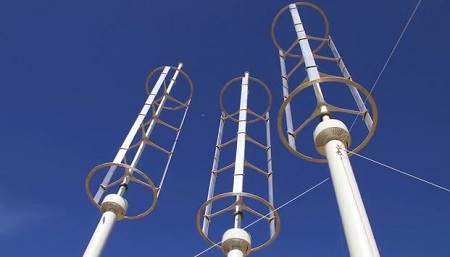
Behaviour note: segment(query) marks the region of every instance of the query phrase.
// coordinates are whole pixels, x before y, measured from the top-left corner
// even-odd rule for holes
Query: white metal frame
[[[86,179],[85,186],[89,199],[101,210],[102,216],[96,228],[83,256],[88,257],[100,256],[115,224],[117,220],[126,219],[136,219],[141,218],[149,214],[155,207],[175,148],[191,101],[193,90],[192,82],[187,74],[182,70],[183,64],[179,63],[178,67],[169,66],[159,67],[150,73],[146,83],[147,91],[149,90],[149,83],[154,74],[160,71],[162,72],[150,92],[144,105],[121,146],[112,163],[101,164],[90,171]],[[149,145],[168,154],[168,156],[160,183],[157,188],[149,177],[143,172],[136,168],[147,145]],[[127,200],[123,197],[131,182],[137,183],[150,189],[153,193],[153,200],[147,210],[137,215],[127,215],[128,204]],[[151,142],[149,138],[158,123],[176,132],[174,141],[170,150],[165,149]],[[187,101],[183,103],[170,95],[173,88],[180,74],[187,80],[190,91]],[[185,108],[180,125],[175,127],[160,120],[160,116],[163,110],[176,110]],[[104,168],[109,168],[94,197],[90,189],[92,176]],[[130,165],[126,163],[126,156],[131,148],[137,148]],[[119,187],[117,193],[112,193],[103,198],[101,205],[100,203],[104,193],[108,190],[114,188],[115,185]],[[111,181],[115,172],[117,172],[117,168],[123,169],[123,176],[114,181]],[[142,130],[143,136],[136,144],[130,145],[136,137],[139,130]],[[167,100],[171,100],[178,104],[178,107],[166,107]],[[172,69],[174,72],[167,87],[165,81],[168,74]],[[146,121],[150,109],[153,109],[151,117]],[[156,100],[157,95],[162,96]],[[138,179],[134,173],[140,176]]]
[[[329,167],[331,176],[350,253],[351,257],[375,257],[380,256],[369,221],[346,150],[350,144],[350,134],[346,126],[340,121],[331,119],[332,112],[343,112],[362,116],[369,131],[368,137],[355,150],[359,150],[366,145],[372,136],[377,124],[377,113],[376,106],[369,93],[352,79],[328,32],[329,25],[326,16],[321,9],[311,3],[299,2],[289,5],[281,10],[276,16],[272,25],[272,34],[273,40],[279,51],[284,101],[280,111],[278,122],[278,128],[282,141],[289,150],[298,156],[309,161],[318,162],[327,162]],[[336,82],[348,85],[360,111],[347,110],[330,105],[325,101],[320,82]],[[298,93],[309,86],[313,86],[317,104],[316,110],[299,128],[295,129],[292,120],[291,102]],[[315,130],[314,140],[318,151],[327,159],[319,159],[313,158],[299,152],[295,139],[296,135],[309,123],[316,118],[321,118]],[[324,19],[326,30],[324,38],[319,38],[307,35],[297,7],[309,7],[318,11]],[[276,37],[275,26],[281,14],[289,10],[296,33],[297,39],[288,50],[282,49]],[[336,61],[344,78],[319,73],[315,60],[318,59]],[[307,75],[307,81],[303,83],[291,93],[288,92],[288,85],[289,77],[304,63]],[[285,57],[301,58],[299,62],[287,75]],[[326,41],[333,54],[333,58],[318,56],[317,51],[321,49]],[[359,91],[363,92],[370,101],[374,117],[374,121],[362,100]],[[309,43],[309,39],[320,40],[321,44],[316,49],[312,50]],[[284,112],[286,118],[287,138],[285,138],[281,123]],[[299,44],[301,55],[295,55],[290,53],[295,44]]]
[[[279,232],[279,216],[274,207],[273,196],[272,162],[269,111],[271,103],[271,96],[270,91],[266,85],[261,81],[255,78],[250,77],[250,73],[246,72],[243,77],[236,78],[230,81],[223,87],[220,98],[222,112],[220,120],[208,193],[207,200],[200,208],[197,215],[197,227],[201,235],[209,242],[224,251],[228,257],[239,256],[246,256],[250,253],[261,249],[270,244],[276,237]],[[251,245],[249,234],[242,227],[242,218],[245,211],[264,219],[268,222],[270,238],[264,243],[257,245]],[[264,174],[267,178],[268,200],[244,191],[244,176],[246,168],[250,168]],[[216,216],[221,215],[230,211],[234,218],[234,224],[229,230],[225,231],[221,246],[217,245],[209,236],[210,224]],[[269,101],[269,105],[262,114],[255,113],[248,105],[248,95],[250,82],[261,85],[268,94]],[[267,170],[262,170],[248,163],[245,158],[246,144],[250,142],[256,144],[264,150],[267,158]],[[237,83],[240,80],[240,102],[238,111],[233,113],[227,112],[223,104],[223,97],[224,93],[230,85]],[[216,182],[220,173],[225,172],[230,169],[233,169],[233,188],[231,192],[215,195]],[[266,131],[266,144],[260,143],[249,137],[247,130],[247,125],[256,122],[264,122]],[[225,147],[231,147],[234,142],[236,143],[235,162],[222,168],[219,167],[221,150]],[[237,123],[237,136],[229,141],[222,143],[225,123],[230,121]],[[267,206],[268,214],[260,214],[245,203],[246,199],[251,199],[256,200]],[[224,209],[212,212],[212,207],[214,202],[229,197],[235,198],[235,202],[231,205]],[[228,249],[229,241],[238,240],[246,243],[235,249]],[[249,120],[249,115],[257,117]]]

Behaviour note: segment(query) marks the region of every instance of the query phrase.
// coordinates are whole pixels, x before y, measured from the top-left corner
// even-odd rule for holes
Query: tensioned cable
[[[385,63],[375,81],[369,92],[369,95],[371,95],[375,87],[376,87],[390,60],[397,48],[401,40],[417,10],[420,5],[422,1],[423,0],[419,0],[415,7],[406,24],[400,35],[388,57]],[[353,127],[355,123],[358,118],[358,116],[356,116],[349,130],[350,132]],[[368,97],[364,102],[364,104],[368,101]]]
[[[370,161],[379,165],[385,167],[402,174],[415,179],[422,182],[430,185],[445,191],[450,192],[450,189],[436,184],[426,180],[413,175],[395,168],[386,164],[380,162],[364,156],[354,152],[347,150],[346,151],[364,159]]]
[[[263,219],[267,217],[274,212],[277,211],[282,208],[296,200],[301,197],[320,186],[321,185],[330,179],[331,178],[327,178],[305,191],[293,198],[283,204],[277,208],[275,210],[271,211],[262,217],[259,218],[243,228],[244,229],[246,229],[251,226],[255,224]],[[195,257],[197,257],[203,254],[222,243],[222,241],[221,241],[219,242],[218,242],[201,252],[194,256]]]

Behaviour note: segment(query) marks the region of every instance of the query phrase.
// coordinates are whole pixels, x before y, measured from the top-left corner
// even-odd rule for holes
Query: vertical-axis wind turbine
[[[225,253],[229,257],[242,257],[268,246],[278,235],[280,227],[280,218],[273,204],[272,164],[269,114],[272,98],[269,88],[261,81],[250,76],[247,71],[243,76],[230,80],[222,89],[220,96],[221,115],[207,200],[200,208],[197,215],[197,228],[202,237]],[[244,175],[250,176],[249,172],[253,172],[257,175],[267,178],[268,200],[244,190]],[[243,221],[244,214],[253,215],[268,222],[268,231],[267,236],[258,241],[250,236],[246,229],[250,224],[245,227]],[[230,112],[225,108],[224,93],[234,85],[240,85],[240,98],[239,109],[234,112]],[[257,86],[267,93],[268,104],[263,113],[258,113],[248,106],[249,90],[255,89],[251,96],[264,102],[264,96],[260,96],[256,90]],[[210,225],[214,224],[215,219],[227,214],[234,219],[232,227],[227,226],[223,223],[217,224],[223,228],[222,240],[215,240],[211,235]],[[225,177],[233,169],[232,192],[216,194],[216,182],[221,175]],[[225,150],[231,150],[234,145],[236,146],[234,162],[228,165],[220,165],[221,153]],[[265,129],[265,136],[266,142],[259,142],[255,135],[251,136],[250,127],[263,125]],[[255,148],[252,154],[258,154],[259,160],[266,159],[267,168],[260,168],[248,158],[250,146]],[[225,126],[229,122],[237,128],[237,135],[224,142]],[[262,212],[266,210],[268,214]]]
[[[352,257],[373,257],[380,256],[358,186],[348,157],[361,150],[370,140],[374,134],[378,119],[378,113],[376,105],[369,92],[359,84],[353,81],[329,34],[329,25],[327,17],[319,7],[306,2],[298,2],[289,5],[280,10],[273,20],[271,33],[273,41],[279,51],[284,100],[277,118],[278,131],[284,145],[295,155],[308,161],[328,164],[349,251]],[[310,87],[313,88],[316,104],[314,111],[304,122],[295,129],[291,109],[294,105],[293,101],[299,93]],[[327,102],[322,89],[326,87],[336,87],[336,85],[343,85],[349,88],[359,110],[347,109],[335,106]],[[348,114],[361,116],[366,124],[368,132],[358,145],[349,151],[351,140],[350,133],[345,124],[339,119],[332,118],[343,114]],[[325,26],[325,32],[323,37],[318,37],[307,34],[299,13],[300,8],[304,10],[308,9],[317,11],[323,19]],[[288,47],[283,48],[277,37],[276,31],[281,17],[284,13],[289,13],[294,26],[296,37]],[[326,158],[312,156],[304,153],[305,149],[299,149],[301,145],[297,144],[299,135],[306,127],[314,121],[318,121],[313,133],[314,143],[317,151]],[[316,60],[327,63],[332,62],[337,63],[341,74],[333,75],[319,72]],[[304,81],[290,93],[289,84],[301,70],[298,69],[304,65],[307,75]],[[286,68],[287,58],[298,59],[296,65],[288,72]],[[319,51],[328,44],[332,56],[320,55]],[[361,98],[360,92],[365,96],[371,108],[367,108]],[[283,117],[286,117],[286,136],[283,127]],[[316,45],[313,49],[310,41]]]
[[[85,189],[90,200],[101,212],[102,216],[84,253],[84,257],[95,257],[100,256],[116,221],[124,219],[139,219],[149,214],[155,207],[175,148],[190,104],[193,92],[193,85],[190,78],[182,69],[183,64],[179,63],[178,67],[168,66],[162,66],[152,71],[148,76],[146,82],[146,87],[148,98],[118,151],[113,161],[99,165],[88,173],[85,184]],[[124,196],[131,183],[142,186],[146,189],[150,189],[153,196],[151,203],[144,211],[131,215],[127,213],[128,203]],[[157,150],[165,155],[168,159],[154,158],[149,165],[153,170],[158,161],[164,169],[158,186],[137,166],[147,146]],[[92,176],[101,171],[107,172],[105,176],[101,182],[95,195],[91,192]],[[157,138],[151,137],[155,132],[155,128],[164,132],[164,139],[160,141],[166,141],[169,133],[173,139],[172,143],[161,145]],[[175,84],[180,80],[180,73],[184,80],[185,92],[174,95]],[[179,119],[171,117],[177,114],[182,118],[178,125],[171,125]],[[155,75],[161,72],[152,89],[150,87]],[[118,192],[108,194],[103,198],[105,192],[114,190]],[[167,116],[163,116],[162,111],[171,113]],[[185,97],[186,101],[180,101],[178,97]],[[118,173],[123,175],[117,178],[113,176]],[[184,86],[177,83],[177,89]],[[171,78],[167,79],[169,74],[173,74]],[[130,164],[127,160],[132,160]]]

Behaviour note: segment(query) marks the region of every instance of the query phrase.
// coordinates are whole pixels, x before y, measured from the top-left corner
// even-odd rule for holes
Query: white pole
[[[96,257],[101,256],[102,253],[111,232],[115,224],[116,220],[116,214],[111,211],[106,211],[102,216],[89,243],[85,252],[83,256],[86,257]]]
[[[351,257],[378,257],[380,256],[363,202],[346,150],[351,141],[350,134],[344,123],[338,120],[329,118],[327,115],[322,122],[320,122],[314,131],[314,142],[319,153],[326,156],[328,163],[343,226],[349,251]]]
[[[244,78],[242,76],[241,92],[240,103],[239,116],[237,138],[237,144],[235,160],[235,165],[233,183],[233,193],[242,193],[243,191],[244,170],[245,160],[246,129],[247,119],[247,112],[248,90],[249,72],[245,72]],[[240,228],[242,216],[239,204],[237,204],[235,212],[235,223],[234,228]]]
[[[243,257],[245,256],[243,252],[241,250],[237,249],[232,249],[234,250],[229,251],[227,255],[227,257]]]
[[[328,163],[334,188],[343,225],[350,254],[353,257],[376,257],[380,256],[376,244],[375,240],[363,202],[344,144],[338,140],[332,140],[325,145]]]
[[[99,257],[102,253],[108,239],[115,224],[118,219],[122,218],[128,208],[128,204],[126,200],[122,197],[116,194],[110,194],[105,197],[103,202],[101,206],[102,216],[84,253],[83,257]]]
[[[239,116],[237,138],[237,146],[235,160],[235,164],[233,186],[233,193],[242,193],[243,189],[244,166],[245,158],[246,129],[247,117],[247,108],[248,90],[248,86],[249,74],[247,71],[242,79],[240,103]]]

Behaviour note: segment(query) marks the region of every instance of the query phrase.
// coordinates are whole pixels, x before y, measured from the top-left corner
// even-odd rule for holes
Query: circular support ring
[[[193,96],[193,93],[194,89],[192,81],[188,75],[187,74],[187,73],[177,67],[173,66],[166,66],[173,70],[178,70],[187,80],[189,84],[190,89],[190,93],[188,98],[185,102],[174,107],[163,107],[163,109],[172,110],[178,110],[182,108],[184,108],[189,105],[189,103]],[[149,84],[153,76],[158,72],[164,70],[165,66],[161,66],[156,68],[147,76],[145,84],[147,94],[150,95],[151,91],[151,87]],[[162,96],[155,101],[160,101],[164,95],[168,95],[168,98],[174,99],[169,95],[171,94],[166,94],[166,89],[164,84],[164,92]],[[183,101],[179,101],[177,102],[181,102]]]
[[[333,82],[356,88],[359,91],[366,97],[371,107],[372,113],[373,125],[363,141],[349,152],[349,156],[351,156],[355,153],[359,152],[362,148],[366,146],[374,134],[378,123],[378,111],[377,106],[373,98],[365,88],[359,84],[351,80],[340,77],[330,76],[332,77],[325,77],[311,81],[307,81],[300,85],[294,90],[290,94],[284,101],[280,108],[277,119],[277,126],[279,135],[282,142],[289,151],[295,155],[305,160],[318,163],[327,163],[327,158],[314,158],[292,148],[284,135],[282,124],[286,106],[293,100],[293,98],[303,90],[318,83],[325,83]],[[325,102],[317,103],[316,109],[306,121],[301,124],[295,132],[295,136],[314,119],[323,115],[320,111],[320,106],[326,106],[329,113],[337,112],[360,115],[364,117],[365,112],[343,109],[329,104]]]
[[[273,214],[273,218],[275,222],[275,231],[273,235],[265,242],[255,247],[251,248],[250,252],[254,252],[262,249],[266,247],[273,242],[278,235],[280,230],[280,225],[281,220],[279,215],[275,208],[266,200],[260,197],[246,192],[239,193],[227,192],[229,193],[224,193],[213,197],[204,203],[200,208],[197,214],[197,228],[202,237],[210,243],[216,248],[221,249],[220,245],[209,238],[202,230],[202,220],[204,216],[204,212],[207,206],[212,203],[223,198],[230,197],[249,198],[260,202],[266,206],[271,211],[269,212]],[[232,206],[238,204],[235,202]]]
[[[89,186],[93,175],[102,169],[107,167],[111,167],[115,166],[124,168],[124,174],[120,178],[113,182],[108,185],[116,185],[120,183],[124,178],[129,177],[131,182],[134,182],[148,188],[152,191],[153,195],[153,199],[151,205],[143,212],[139,214],[130,216],[131,215],[126,215],[122,218],[127,219],[138,219],[143,217],[151,213],[156,206],[157,200],[157,194],[159,190],[152,181],[145,173],[138,169],[129,165],[121,163],[116,163],[111,162],[107,163],[104,163],[93,168],[88,174],[85,183],[85,189],[88,196],[91,202],[100,210],[101,206],[97,203],[95,201]],[[133,172],[139,174],[145,180],[143,181],[133,176]]]
[[[249,77],[249,81],[253,81],[257,83],[264,88],[264,89],[267,93],[268,99],[268,103],[267,107],[263,113],[261,114],[255,114],[257,117],[251,120],[247,120],[247,124],[250,124],[265,119],[265,114],[268,113],[271,107],[272,103],[272,95],[269,88],[265,83],[258,79],[253,77]],[[233,84],[242,79],[244,77],[238,77],[236,78],[231,80],[224,86],[223,87],[220,93],[219,99],[220,103],[220,107],[225,116],[236,122],[239,122],[239,120],[235,118],[231,115],[228,113],[223,104],[223,97],[226,90],[229,87]]]
[[[329,38],[329,22],[327,17],[323,10],[317,6],[313,4],[306,2],[296,2],[295,5],[298,6],[304,6],[309,7],[319,12],[323,19],[325,26],[325,32],[323,38],[324,39],[316,48],[312,50],[313,53],[317,53],[327,42],[327,40],[324,40]],[[291,57],[296,58],[300,58],[303,56],[300,54],[296,54],[286,53],[286,50],[282,48],[276,37],[275,27],[280,17],[285,11],[289,9],[289,5],[281,9],[276,15],[272,23],[271,30],[271,34],[272,40],[276,47],[288,56]],[[298,41],[298,39],[295,40]]]

